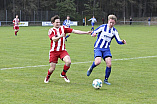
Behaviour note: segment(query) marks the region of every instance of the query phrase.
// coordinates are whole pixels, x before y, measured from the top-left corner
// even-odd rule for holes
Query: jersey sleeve
[[[48,34],[48,35],[51,41],[53,39],[51,38],[55,36],[54,31],[55,30],[49,29]]]
[[[121,40],[119,36],[117,29],[115,32],[115,38],[118,44],[124,44]]]
[[[64,27],[64,32],[67,33],[72,33],[73,29],[69,28],[65,26]]]
[[[87,20],[90,21],[91,21],[91,19]]]

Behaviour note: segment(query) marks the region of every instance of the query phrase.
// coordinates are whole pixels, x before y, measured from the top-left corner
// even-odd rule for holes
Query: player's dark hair
[[[51,23],[54,23],[56,19],[60,19],[61,18],[57,15],[53,16],[51,19]]]

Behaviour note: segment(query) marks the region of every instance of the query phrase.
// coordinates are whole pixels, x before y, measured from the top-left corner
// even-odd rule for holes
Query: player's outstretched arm
[[[91,34],[93,32],[91,31],[86,31],[88,32],[77,30],[73,30],[72,32],[76,34]]]

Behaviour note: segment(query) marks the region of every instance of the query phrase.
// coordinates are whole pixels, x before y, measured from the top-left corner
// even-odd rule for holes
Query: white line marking
[[[152,58],[157,57],[157,54],[156,56],[152,56],[138,57],[130,58],[116,59],[112,59],[112,61],[116,61],[125,60],[130,60],[139,59],[148,58]],[[13,69],[17,69],[28,68],[35,67],[39,67],[50,66],[48,65],[38,65],[34,66],[31,66],[19,67],[5,68],[1,68],[0,70],[4,70]],[[87,61],[85,62],[76,62],[71,64],[77,64],[90,63],[94,61]],[[64,63],[60,63],[62,64],[56,64],[59,65],[64,65]]]

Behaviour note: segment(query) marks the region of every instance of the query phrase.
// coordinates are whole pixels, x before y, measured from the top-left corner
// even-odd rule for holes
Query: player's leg
[[[87,71],[87,76],[91,76],[90,75],[93,70],[93,68],[94,68],[101,63],[101,60],[102,54],[101,50],[97,49],[95,49],[94,52],[94,58],[95,60],[92,64]]]
[[[17,36],[17,30],[15,30],[15,36]]]
[[[65,38],[66,42],[67,40],[67,39],[70,35],[70,33],[68,33],[68,34]]]
[[[94,31],[94,26],[92,26],[92,30]]]
[[[18,27],[17,32],[19,32],[19,28]]]
[[[18,31],[19,31],[19,27],[17,25],[16,30],[16,36]]]
[[[87,76],[90,76],[91,73],[95,67],[101,63],[101,57],[96,57],[94,62],[92,64],[87,71]]]
[[[46,77],[44,81],[46,83],[50,82],[49,81],[49,79],[51,75],[55,69],[56,65],[58,62],[58,57],[55,52],[49,52],[49,57],[50,69],[49,69]]]
[[[63,70],[60,75],[63,79],[64,77],[64,79],[66,82],[70,82],[71,81],[67,78],[66,74],[69,69],[71,64],[71,60],[69,54],[68,55],[67,51],[64,51],[61,56],[60,58],[65,62],[65,66],[64,64]]]
[[[66,55],[63,59],[63,60],[65,63],[65,64],[63,68],[63,72],[61,73],[62,75],[66,75],[66,73],[70,67],[71,63],[71,61],[70,56]]]
[[[109,84],[108,79],[111,73],[111,57],[106,57],[108,58],[105,58],[106,65],[105,78],[104,83],[108,85],[110,85],[110,82]]]
[[[16,30],[17,31],[15,26],[13,27],[15,36],[17,36],[16,32],[17,34]]]
[[[110,77],[111,69],[111,60],[112,56],[110,50],[106,50],[108,51],[103,51],[103,58],[106,63],[105,77],[104,82],[105,84],[110,85],[110,83],[108,81],[109,75]]]
[[[94,31],[94,23],[92,23],[92,28],[90,29]]]
[[[15,36],[17,36],[17,34],[18,30],[15,30]]]
[[[50,65],[50,69],[49,69],[46,77],[44,81],[46,83],[50,82],[49,81],[49,79],[51,75],[55,69],[56,65],[56,63],[51,62]]]
[[[70,35],[70,33],[68,33],[68,34],[65,38],[66,42],[67,40],[67,39]],[[71,27],[69,26],[68,26],[69,28]]]
[[[91,21],[92,28],[91,26],[91,32],[93,29],[93,25]]]
[[[19,31],[19,27],[17,26],[14,27],[15,31],[15,36],[17,36],[17,32]]]

